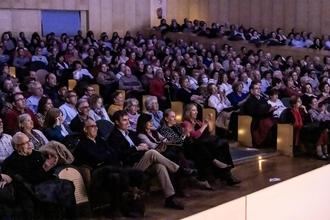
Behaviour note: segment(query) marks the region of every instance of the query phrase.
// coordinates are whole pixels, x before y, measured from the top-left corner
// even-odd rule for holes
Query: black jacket
[[[136,147],[134,146],[138,146],[139,142],[137,138],[137,137],[130,133],[129,132],[129,137],[131,138],[135,145],[131,147],[129,143],[118,128],[115,128],[108,138],[108,142],[109,146],[115,150],[118,153],[120,161],[125,165],[131,166],[133,165],[141,159],[145,152],[143,151],[137,151]]]

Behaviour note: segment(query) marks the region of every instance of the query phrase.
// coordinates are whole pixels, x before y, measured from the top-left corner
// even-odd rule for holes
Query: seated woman
[[[330,127],[330,113],[327,111],[326,104],[322,103],[319,103],[317,99],[313,98],[310,102],[310,110],[308,111],[309,115],[311,118],[312,122],[317,123],[321,133],[319,138],[317,142],[316,149],[317,157],[320,159],[329,159],[328,148],[328,131]]]
[[[74,218],[75,214],[75,207],[74,186],[72,182],[67,180],[55,179],[53,173],[53,169],[58,163],[58,157],[49,154],[45,159],[41,152],[35,150],[30,138],[25,134],[21,132],[17,132],[13,137],[12,142],[15,150],[4,162],[2,171],[14,180],[15,184],[15,193],[24,210],[25,219],[35,219],[35,210],[38,204],[44,204],[48,206],[51,204],[55,204],[63,209],[67,218]],[[46,217],[50,218],[51,217],[48,212]],[[23,180],[24,184],[20,184]]]
[[[91,96],[88,101],[90,106],[89,117],[90,117],[95,121],[101,120],[105,120],[111,122],[111,121],[103,105],[103,98],[98,95],[95,94]]]
[[[277,119],[281,119],[281,115],[284,110],[288,108],[284,106],[283,102],[279,99],[278,98],[278,91],[275,89],[271,89],[269,94],[270,98],[267,102],[275,109],[273,112],[273,117]]]
[[[182,151],[178,148],[174,146],[169,146],[173,144],[153,128],[152,121],[152,116],[149,114],[143,114],[145,113],[141,114],[138,120],[137,126],[137,130],[138,137],[142,143],[146,143],[149,148],[150,149],[154,149],[158,151],[171,160],[183,167],[187,167],[187,162],[183,155]]]
[[[185,104],[187,104],[193,102],[197,103],[198,104],[203,104],[204,102],[204,98],[201,96],[197,94],[197,91],[189,89],[189,78],[187,77],[183,77],[180,79],[180,83],[181,87],[178,91],[177,94],[177,99]]]
[[[185,151],[187,152],[187,157],[193,160],[196,164],[196,166],[200,172],[200,179],[206,180],[208,176],[209,171],[212,170],[212,174],[219,177],[223,177],[227,182],[228,185],[233,185],[241,182],[233,177],[230,171],[234,166],[231,155],[229,151],[229,145],[227,141],[221,139],[216,137],[209,134],[208,128],[210,128],[209,123],[206,119],[204,122],[197,120],[197,116],[198,112],[195,104],[188,104],[185,108],[183,118],[183,127],[186,135],[190,137],[193,141]]]
[[[62,112],[57,108],[51,108],[47,113],[45,118],[44,127],[44,132],[46,136],[49,140],[53,140],[57,141],[62,142],[66,136],[72,133],[70,129],[64,125],[64,121]]]
[[[218,88],[213,84],[209,84],[208,87],[209,93],[210,95],[208,99],[208,106],[214,108],[216,111],[218,116],[216,122],[217,127],[220,127],[225,129],[228,130],[231,116],[233,110],[232,106],[230,102],[223,91],[218,91]]]
[[[48,143],[48,139],[45,136],[40,130],[34,129],[34,124],[32,119],[30,115],[28,114],[23,114],[18,117],[18,126],[20,130],[21,131],[25,134],[27,135],[27,136],[33,144],[34,148],[34,149],[38,150],[43,145]]]
[[[311,84],[310,83],[306,83],[303,87],[302,89],[303,95],[301,97],[302,103],[304,106],[308,106],[312,99],[318,97],[313,93],[313,89]]]
[[[113,101],[111,105],[109,106],[108,110],[108,114],[109,114],[111,118],[115,112],[119,110],[123,110],[124,102],[125,99],[123,93],[120,91],[116,91],[113,95]]]
[[[37,108],[37,112],[36,116],[41,127],[45,126],[44,125],[44,122],[46,114],[47,113],[49,109],[53,108],[53,104],[51,99],[48,97],[42,97],[39,101],[38,107]]]
[[[138,112],[139,108],[139,102],[137,99],[133,98],[128,98],[130,99],[125,100],[124,106],[124,110],[126,110],[128,114],[129,122],[129,126],[128,130],[133,131],[131,132],[136,132],[137,122],[140,115]]]
[[[298,96],[302,96],[302,93],[298,87],[294,84],[294,80],[293,80],[292,76],[288,76],[285,81],[286,88],[285,88],[283,92],[285,97]]]

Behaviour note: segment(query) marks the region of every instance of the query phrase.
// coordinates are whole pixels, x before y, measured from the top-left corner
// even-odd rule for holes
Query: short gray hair
[[[18,116],[18,125],[19,129],[22,129],[23,125],[23,124],[27,119],[28,117],[32,118],[31,117],[29,114],[25,113]]]
[[[139,102],[136,98],[127,98],[129,99],[125,100],[124,105],[124,109],[127,110],[133,105],[136,103],[138,106]]]
[[[25,136],[28,136],[22,132],[17,132],[17,134],[16,132],[12,138],[11,142],[14,149],[16,149],[16,147],[18,140],[19,139]]]
[[[157,97],[155,96],[147,96],[147,97],[144,104],[147,111],[149,111],[152,107],[152,103],[155,99],[157,102],[158,103]]]

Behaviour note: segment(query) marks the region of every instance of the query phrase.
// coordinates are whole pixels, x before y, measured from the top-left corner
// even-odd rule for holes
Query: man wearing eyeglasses
[[[5,133],[12,135],[17,131],[18,131],[18,123],[17,119],[19,115],[26,113],[30,115],[34,123],[35,128],[38,129],[40,126],[38,121],[33,111],[26,107],[26,100],[23,95],[22,93],[14,93],[10,98],[10,100],[13,106],[14,107],[6,112],[4,119],[4,123]]]
[[[92,168],[92,176],[91,191],[90,195],[93,197],[93,201],[96,199],[100,206],[110,202],[113,207],[113,212],[119,211],[120,198],[123,192],[128,190],[129,187],[134,187],[141,188],[143,181],[143,172],[136,169],[128,168],[122,168],[120,164],[118,153],[113,149],[108,146],[108,143],[97,135],[98,129],[96,123],[93,119],[88,117],[83,123],[83,134],[75,151],[75,162],[79,165],[87,165]]]
[[[87,99],[81,99],[77,102],[76,107],[77,111],[78,109],[78,114],[73,118],[70,124],[70,129],[74,132],[79,132],[79,133],[83,131],[84,123],[84,122],[88,117],[90,109]]]
[[[77,108],[76,110],[77,99],[77,95],[74,91],[70,90],[68,91],[67,91],[65,100],[66,102],[59,107],[63,114],[64,124],[69,126],[72,120],[78,113]]]

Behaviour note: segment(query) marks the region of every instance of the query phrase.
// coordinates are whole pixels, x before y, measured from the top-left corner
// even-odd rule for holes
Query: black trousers
[[[144,172],[131,168],[126,168],[111,166],[103,166],[95,169],[92,173],[92,179],[90,189],[90,197],[91,203],[94,208],[101,207],[110,204],[112,211],[119,211],[121,203],[121,197],[122,193],[127,191],[131,187],[136,187],[141,188],[144,181]]]
[[[187,158],[193,160],[199,172],[201,180],[205,180],[210,174],[216,174],[212,171],[214,170],[213,160],[216,159],[231,166],[234,166],[232,158],[229,149],[229,145],[227,141],[219,138],[215,136],[208,136],[201,139],[193,140],[189,143],[186,143],[184,147]]]

